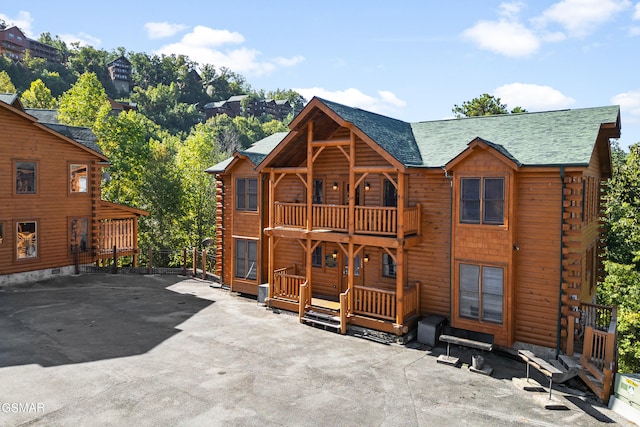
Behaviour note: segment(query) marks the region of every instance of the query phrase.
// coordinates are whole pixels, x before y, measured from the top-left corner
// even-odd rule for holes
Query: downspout
[[[562,308],[562,300],[563,266],[562,267],[563,260],[563,256],[562,252],[563,248],[564,224],[564,206],[565,196],[564,192],[565,188],[564,180],[565,176],[565,171],[564,166],[560,166],[561,190],[561,217],[559,257],[559,268],[560,276],[559,285],[558,308],[557,330],[556,351],[556,360],[559,356],[561,343],[561,330]]]
[[[454,316],[453,315],[452,298],[452,288],[453,284],[452,277],[453,262],[452,257],[453,235],[453,176],[449,175],[447,170],[443,167],[444,172],[446,177],[450,182],[450,213],[449,217],[450,223],[449,250],[449,295],[450,313],[450,317]]]
[[[260,246],[260,273],[258,277],[260,284],[268,283],[268,276],[266,282],[264,279],[264,268],[263,268],[266,258],[264,248],[264,219],[265,211],[264,207],[269,204],[265,204],[264,199],[265,197],[264,184],[267,179],[267,174],[262,174],[262,183],[260,188],[260,192],[261,198],[259,205],[260,213],[259,220]],[[269,209],[273,209],[270,206]],[[268,259],[267,264],[268,266]]]

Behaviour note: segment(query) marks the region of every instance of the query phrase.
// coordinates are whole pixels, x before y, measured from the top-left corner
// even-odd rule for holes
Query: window
[[[16,234],[17,238],[16,243],[16,255],[18,259],[25,259],[37,257],[37,222],[18,222],[16,225]]]
[[[481,321],[502,324],[503,320],[503,269],[498,267],[483,266],[467,264],[460,264],[459,269],[459,316]]]
[[[323,202],[323,180],[321,179],[314,179],[313,182],[313,203],[316,204],[322,204]]]
[[[322,267],[323,257],[322,252],[322,246],[318,245],[314,250],[312,254],[312,267]]]
[[[27,162],[18,161],[16,164],[16,194],[36,194],[36,162]]]
[[[253,240],[236,239],[235,258],[235,277],[250,280],[256,280],[257,274],[257,242]]]
[[[0,222],[0,245],[2,245],[4,240],[4,235],[3,224],[4,223]]]
[[[388,253],[384,253],[382,258],[383,268],[383,275],[384,277],[388,277],[395,278],[396,276],[396,266],[395,262],[392,257]]]
[[[258,189],[257,178],[238,178],[236,181],[236,210],[257,211],[257,197]]]
[[[361,259],[360,255],[355,255],[354,260],[354,276],[359,276],[361,265]],[[344,259],[345,261],[344,269],[343,273],[345,276],[349,274],[349,259],[346,255]]]
[[[504,222],[504,178],[461,178],[460,203],[460,221],[464,223],[502,225]]]
[[[88,191],[87,180],[87,164],[70,164],[70,191],[73,193],[85,193]]]
[[[88,218],[82,218],[80,219],[72,219],[70,222],[70,248],[72,253],[77,251],[80,252],[86,252],[88,248]]]
[[[388,207],[397,207],[397,189],[395,185],[390,180],[385,179],[383,185],[383,206]]]

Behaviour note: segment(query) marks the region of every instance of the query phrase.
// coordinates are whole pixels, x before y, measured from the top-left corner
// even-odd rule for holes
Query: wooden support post
[[[351,129],[350,134],[349,157],[348,156],[349,164],[349,182],[348,205],[348,233],[352,236],[355,232],[355,196],[356,192],[355,183],[355,175],[354,171],[355,163],[355,133]]]
[[[197,277],[197,256],[198,252],[196,247],[194,247],[193,250],[192,269],[192,276]]]
[[[112,272],[113,274],[117,274],[117,248],[114,244],[113,249],[113,259]]]
[[[207,248],[203,249],[202,264],[202,279],[205,280],[206,280],[207,274]]]
[[[398,175],[397,198],[398,196],[397,205],[397,239],[404,239],[405,235],[405,195],[405,174],[399,171]]]
[[[566,353],[568,356],[572,356],[574,352],[574,343],[575,321],[573,316],[567,316],[567,338]]]
[[[183,249],[183,276],[186,276],[187,274],[187,251],[186,247],[184,248]]]
[[[309,121],[307,128],[307,174],[306,185],[307,189],[306,208],[306,227],[307,231],[311,231],[313,227],[312,216],[313,192],[313,148],[312,144],[313,138],[313,121]]]
[[[347,284],[347,288],[353,293],[353,288],[355,273],[355,267],[354,244],[349,240],[348,246],[347,257],[348,261]]]
[[[313,288],[312,281],[312,248],[311,239],[307,237],[305,246],[306,256],[306,263],[305,268],[306,266],[305,272],[307,287],[307,291],[310,301],[312,297],[312,286]]]
[[[419,318],[421,315],[421,283],[420,281],[416,281],[416,314]]]
[[[404,322],[404,290],[405,274],[404,261],[405,255],[403,246],[400,246],[397,248],[396,259],[397,257],[396,266],[396,324],[401,328]]]

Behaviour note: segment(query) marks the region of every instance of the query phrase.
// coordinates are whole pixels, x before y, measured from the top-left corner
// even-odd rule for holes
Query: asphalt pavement
[[[436,363],[437,356],[445,352],[445,346],[431,348],[413,341],[406,344],[386,344],[361,338],[364,332],[353,328],[346,336],[298,323],[297,315],[268,309],[253,299],[233,293],[210,281],[173,276],[111,275],[64,276],[32,284],[0,287],[0,426],[44,425],[51,426],[356,426],[571,426],[634,425],[597,402],[578,382],[554,386],[552,402],[545,391],[524,391],[524,387],[547,382],[534,372],[531,384],[523,380],[526,365],[501,353],[484,353],[485,364],[494,368],[491,376],[471,372],[466,364],[477,351],[453,346],[451,352],[466,363],[458,368]],[[545,409],[551,402],[557,410]]]

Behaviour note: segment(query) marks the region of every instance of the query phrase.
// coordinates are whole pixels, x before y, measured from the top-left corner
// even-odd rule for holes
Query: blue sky
[[[198,63],[225,66],[243,75],[255,90],[295,89],[308,99],[315,95],[410,122],[450,118],[452,107],[487,92],[498,97],[510,107],[521,106],[530,111],[591,107],[616,104],[621,106],[623,148],[640,141],[640,0],[475,1],[347,1],[326,0],[319,2],[282,0],[266,1],[144,1],[88,3],[84,1],[24,1],[7,2],[0,7],[0,18],[19,27],[33,39],[45,32],[108,51],[121,46],[132,52],[185,54]]]

